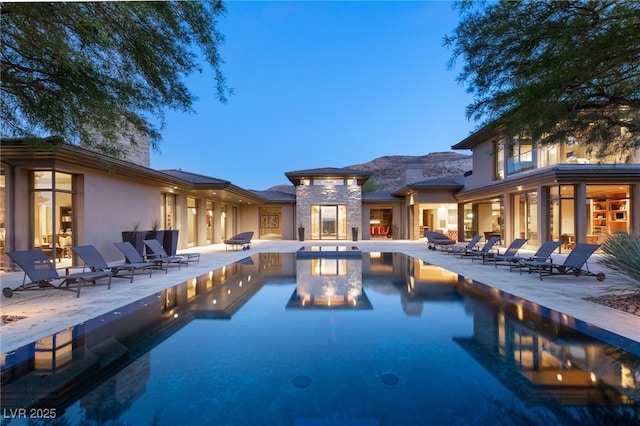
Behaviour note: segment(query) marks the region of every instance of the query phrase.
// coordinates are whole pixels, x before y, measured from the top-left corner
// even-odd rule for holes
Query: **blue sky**
[[[460,69],[447,70],[450,51],[442,45],[442,38],[456,27],[458,17],[450,2],[322,2],[282,1],[244,2],[227,2],[227,15],[220,20],[220,29],[226,39],[221,51],[224,62],[223,71],[234,93],[224,106],[215,99],[212,73],[208,71],[188,78],[188,86],[199,99],[194,106],[196,115],[168,111],[160,151],[152,153],[151,166],[156,169],[179,169],[227,180],[243,188],[263,190],[275,185],[289,184],[284,172],[319,167],[345,167],[388,155],[424,155],[431,152],[450,151],[450,147],[470,134],[476,126],[465,119],[465,107],[473,98],[455,81]]]

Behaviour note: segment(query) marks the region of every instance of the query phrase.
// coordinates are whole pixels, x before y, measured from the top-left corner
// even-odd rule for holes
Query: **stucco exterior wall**
[[[431,190],[423,192],[416,193],[410,200],[414,203],[443,203],[448,204],[453,203],[457,203],[457,200],[454,195],[454,191],[450,189],[444,190]]]
[[[75,216],[78,219],[84,218],[84,224],[76,224],[75,243],[79,245],[94,245],[103,255],[107,261],[122,259],[122,255],[112,243],[122,240],[121,232],[133,229],[134,225],[138,223],[140,231],[151,229],[152,223],[160,217],[160,189],[156,187],[139,183],[131,180],[124,180],[120,177],[109,174],[96,173],[89,169],[76,171],[83,175],[83,185],[78,185],[78,191]]]
[[[493,141],[485,141],[474,148],[472,153],[473,173],[465,179],[464,186],[466,190],[482,187],[490,185],[493,180],[494,174],[494,166],[495,158],[493,152]]]

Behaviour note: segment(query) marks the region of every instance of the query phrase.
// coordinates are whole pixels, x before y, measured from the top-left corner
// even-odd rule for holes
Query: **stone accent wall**
[[[333,186],[311,185],[312,186],[303,185],[296,187],[296,219],[297,227],[301,226],[305,228],[305,239],[310,239],[311,221],[311,206],[315,204],[330,205],[335,205],[346,204],[347,208],[347,238],[351,239],[351,227],[360,227],[362,222],[362,188],[357,185],[339,185]]]
[[[150,146],[149,137],[146,135],[141,135],[136,138],[136,144],[132,145],[128,139],[121,138],[119,142],[123,145],[126,152],[125,156],[125,160],[135,164],[147,167],[150,167]]]
[[[128,126],[128,130],[124,133],[131,132],[135,140],[135,144],[131,144],[130,135],[124,134],[120,135],[117,140],[116,143],[122,146],[122,150],[123,154],[122,159],[137,165],[146,167],[150,167],[150,139],[148,134],[136,132],[133,126]],[[92,131],[88,125],[87,130],[93,139],[99,142],[104,139],[100,135]],[[87,145],[81,142],[81,144],[87,147]]]

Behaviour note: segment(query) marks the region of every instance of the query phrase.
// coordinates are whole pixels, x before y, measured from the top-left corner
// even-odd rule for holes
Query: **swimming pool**
[[[503,295],[498,299],[493,289],[415,258],[396,253],[363,253],[359,256],[300,256],[289,253],[260,253],[175,286],[113,312],[29,345],[3,357],[2,380],[2,412],[14,424],[26,423],[15,410],[25,409],[26,416],[51,414],[68,424],[106,424],[317,425],[526,424],[600,424],[601,418],[632,424],[640,415],[640,363],[635,342],[621,340],[618,348],[577,330],[586,326],[535,304]]]

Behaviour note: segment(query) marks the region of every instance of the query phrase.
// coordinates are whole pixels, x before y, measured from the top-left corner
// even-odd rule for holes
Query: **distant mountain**
[[[368,172],[372,175],[368,182],[373,181],[378,189],[391,190],[399,189],[408,184],[415,183],[443,176],[462,174],[472,168],[472,157],[454,152],[436,152],[421,156],[383,156],[366,163],[347,166],[343,168],[359,170]],[[296,194],[294,185],[278,185],[268,189],[271,190]]]

